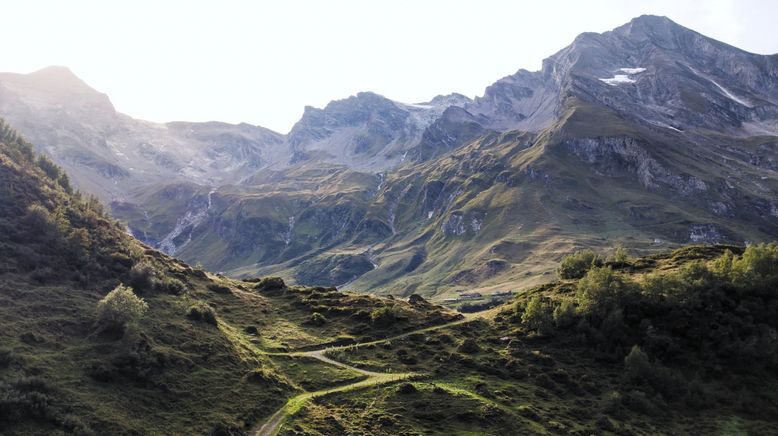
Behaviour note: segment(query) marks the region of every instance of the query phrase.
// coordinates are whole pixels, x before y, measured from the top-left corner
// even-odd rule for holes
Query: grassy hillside
[[[620,256],[610,259],[582,256],[565,260],[567,278],[523,293],[513,303],[492,310],[484,319],[443,330],[421,333],[386,343],[339,350],[329,356],[359,368],[383,372],[423,371],[428,376],[400,387],[383,387],[351,394],[336,394],[306,407],[287,424],[282,434],[321,434],[368,431],[374,434],[458,433],[625,434],[775,434],[778,378],[776,328],[778,244],[742,248],[726,246],[694,246],[638,259]]]
[[[168,434],[239,433],[270,413],[296,392],[354,380],[359,376],[311,362],[272,361],[261,350],[303,346],[331,341],[352,342],[447,320],[455,316],[425,303],[412,304],[342,294],[332,289],[289,288],[279,279],[239,282],[209,274],[149,249],[126,234],[122,225],[105,215],[98,201],[73,191],[65,174],[44,158],[34,155],[31,146],[5,124],[0,123],[0,316],[0,433],[7,434],[77,433],[82,434]],[[129,301],[108,298],[121,283],[130,289]],[[98,311],[101,301],[114,301],[113,312]],[[142,301],[133,311],[131,301]]]
[[[30,145],[0,123],[0,334],[0,431],[4,434],[242,434],[249,432],[292,434],[542,434],[775,433],[778,365],[778,297],[778,244],[697,246],[632,258],[623,248],[565,255],[550,282],[521,293],[511,302],[465,319],[416,295],[401,299],[343,293],[334,288],[288,286],[279,278],[233,280],[194,268],[146,247],[125,233],[123,226],[105,215],[98,202],[73,191],[67,178],[56,166],[32,153]],[[435,252],[435,236],[424,253],[406,246],[411,259],[402,267],[413,271]],[[505,257],[522,253],[523,245],[500,242],[489,252]],[[463,290],[481,272],[459,278]]]

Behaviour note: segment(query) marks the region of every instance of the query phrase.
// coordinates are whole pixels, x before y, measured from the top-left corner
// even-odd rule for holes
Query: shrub
[[[13,351],[8,348],[2,347],[4,348],[0,348],[0,368],[8,368],[15,358]]]
[[[414,394],[418,392],[416,388],[413,384],[409,383],[402,383],[396,390],[398,394],[405,395]]]
[[[611,261],[614,263],[619,264],[623,264],[629,261],[629,255],[627,250],[626,249],[622,247],[617,247],[612,257]]]
[[[480,349],[480,347],[474,339],[470,338],[466,338],[458,347],[457,350],[462,353],[471,354],[477,353]]]
[[[157,282],[157,277],[158,273],[152,264],[146,260],[142,260],[134,265],[130,270],[128,274],[128,284],[134,289],[140,291],[145,291],[152,290],[155,286]]]
[[[641,284],[642,292],[646,297],[655,300],[665,297],[673,298],[677,298],[684,294],[686,289],[685,285],[677,274],[666,272],[656,272],[647,275]]]
[[[270,291],[275,290],[282,289],[286,287],[285,282],[279,277],[265,277],[260,280],[253,288],[259,291]]]
[[[184,293],[186,289],[185,285],[182,281],[172,277],[166,277],[156,283],[155,288],[162,292],[174,295],[180,295]]]
[[[623,275],[616,273],[609,267],[595,267],[588,271],[584,277],[578,282],[576,296],[577,302],[582,311],[586,313],[605,313],[611,308],[619,304],[624,296],[631,290],[631,283]]]
[[[678,277],[686,288],[684,294],[691,294],[696,291],[712,287],[717,281],[713,272],[708,268],[706,263],[700,260],[696,260],[683,265],[678,271]],[[683,294],[678,297],[684,297]]]
[[[548,335],[553,333],[553,322],[552,313],[554,309],[552,304],[549,300],[538,295],[530,299],[526,306],[521,318],[522,323],[528,328],[537,332],[543,335]]]
[[[36,162],[38,166],[50,179],[54,181],[58,180],[61,174],[60,168],[54,164],[47,156],[40,154],[42,155],[38,155],[37,162]]]
[[[577,320],[576,309],[574,302],[570,300],[563,300],[561,304],[555,307],[552,315],[554,323],[558,328],[567,328],[575,324]]]
[[[558,269],[558,275],[563,279],[574,279],[582,277],[593,267],[602,265],[602,259],[597,254],[590,250],[582,250],[566,256],[562,260]]]
[[[229,287],[222,285],[214,283],[207,285],[208,290],[215,293],[220,294],[227,294],[231,293],[231,291]]]
[[[627,381],[638,381],[646,378],[650,375],[651,369],[651,364],[648,356],[639,346],[634,345],[624,360],[625,368],[624,376]]]
[[[202,302],[197,302],[189,307],[187,317],[192,320],[199,322],[203,322],[212,325],[217,325],[217,321],[215,312],[213,308],[206,304]]]
[[[0,428],[5,422],[14,423],[26,419],[30,419],[42,421],[52,421],[57,417],[58,411],[54,408],[52,398],[46,393],[30,388],[19,383],[7,384],[0,381]]]
[[[388,306],[384,306],[373,310],[370,314],[370,319],[373,324],[377,326],[387,326],[393,324],[396,320],[396,315],[393,307]]]
[[[670,399],[677,398],[683,394],[686,388],[686,383],[682,376],[659,363],[652,363],[646,353],[639,347],[635,344],[624,360],[624,371],[623,378],[627,385],[649,387],[655,391],[661,393],[665,398]]]
[[[53,236],[57,228],[56,220],[52,215],[47,208],[39,204],[34,204],[29,206],[23,219],[31,234],[38,238]]]
[[[421,296],[417,294],[411,294],[408,298],[409,305],[410,304],[415,306],[418,305],[425,305],[429,303]]]
[[[137,322],[144,315],[148,308],[147,304],[143,299],[136,296],[131,287],[119,285],[99,301],[97,307],[98,323],[105,328],[110,329],[122,329],[131,323]]]
[[[310,319],[311,324],[319,326],[324,325],[327,321],[326,317],[325,316],[318,312],[313,312]]]
[[[761,243],[763,244],[749,245],[739,259],[734,259],[732,267],[734,280],[739,280],[741,285],[768,288],[778,282],[778,242],[774,242],[769,244]]]

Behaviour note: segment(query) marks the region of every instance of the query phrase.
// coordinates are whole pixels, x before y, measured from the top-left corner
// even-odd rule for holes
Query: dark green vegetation
[[[536,288],[520,295],[514,303],[491,311],[486,320],[472,322],[446,330],[413,335],[387,343],[340,351],[330,356],[361,368],[379,371],[425,371],[429,377],[414,384],[418,390],[403,393],[388,387],[369,394],[335,396],[319,400],[287,424],[288,433],[316,434],[343,428],[371,428],[378,434],[403,434],[431,430],[439,432],[534,433],[591,434],[726,433],[772,434],[777,417],[775,392],[778,387],[777,329],[778,244],[742,247],[728,246],[692,246],[669,253],[637,258],[613,257],[589,268],[581,279],[567,279]],[[462,401],[475,401],[464,411],[458,410]]]
[[[0,434],[114,434],[131,433],[192,434],[241,432],[268,415],[298,391],[353,380],[356,376],[307,359],[291,362],[274,362],[260,352],[259,347],[303,346],[329,341],[354,341],[454,318],[425,302],[411,303],[342,294],[332,289],[287,288],[280,278],[240,283],[195,269],[146,247],[126,234],[122,225],[106,216],[98,202],[72,190],[64,174],[47,160],[36,158],[30,145],[5,124],[0,123],[0,319]],[[371,312],[388,309],[394,316],[392,323],[379,327],[371,321]]]
[[[280,430],[287,434],[368,433],[372,434],[465,433],[510,434],[524,433],[623,434],[747,432],[761,434],[773,433],[776,420],[778,297],[778,245],[726,246],[691,246],[668,253],[632,258],[620,249],[607,256],[583,252],[564,259],[558,270],[562,279],[521,293],[511,303],[493,308],[479,319],[430,330],[425,327],[460,321],[460,317],[413,295],[404,300],[343,293],[333,288],[288,286],[278,277],[235,281],[199,270],[141,245],[102,212],[97,202],[73,191],[60,171],[32,154],[29,144],[0,123],[0,248],[0,322],[0,430],[4,434],[79,433],[239,434],[262,423],[291,398],[302,398],[288,409],[295,412]],[[369,375],[305,356],[266,353],[315,349],[344,344],[328,357],[378,374]],[[381,380],[304,401],[306,393],[369,381]]]

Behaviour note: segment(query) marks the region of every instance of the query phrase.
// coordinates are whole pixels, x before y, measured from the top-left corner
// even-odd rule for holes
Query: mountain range
[[[322,109],[309,107],[287,135],[247,124],[173,122],[159,125],[117,113],[107,96],[94,90],[64,67],[51,67],[27,75],[0,73],[0,115],[67,171],[76,187],[99,197],[138,239],[186,261],[239,277],[270,273],[284,275],[299,283],[404,295],[416,293],[441,299],[468,288],[490,293],[546,282],[561,255],[579,247],[600,248],[621,245],[641,254],[686,243],[747,243],[777,238],[778,227],[778,55],[755,55],[701,35],[664,17],[642,16],[607,33],[582,33],[570,45],[543,61],[541,71],[521,70],[488,86],[483,96],[472,99],[456,93],[409,105],[367,92],[332,102]]]

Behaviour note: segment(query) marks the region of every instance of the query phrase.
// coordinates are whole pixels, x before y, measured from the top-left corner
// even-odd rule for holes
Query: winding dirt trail
[[[428,332],[451,327],[473,321],[480,318],[479,316],[468,316],[460,320],[407,332],[399,335],[384,339],[344,346],[327,347],[310,351],[284,352],[268,352],[262,353],[271,356],[301,356],[313,358],[328,364],[353,371],[368,377],[363,380],[347,385],[311,392],[305,392],[291,398],[277,411],[272,415],[260,426],[251,430],[249,434],[253,436],[272,436],[276,435],[287,418],[301,409],[306,402],[314,398],[340,392],[391,383],[424,375],[417,373],[380,373],[361,369],[327,357],[326,353],[380,344],[403,338],[414,334]]]

